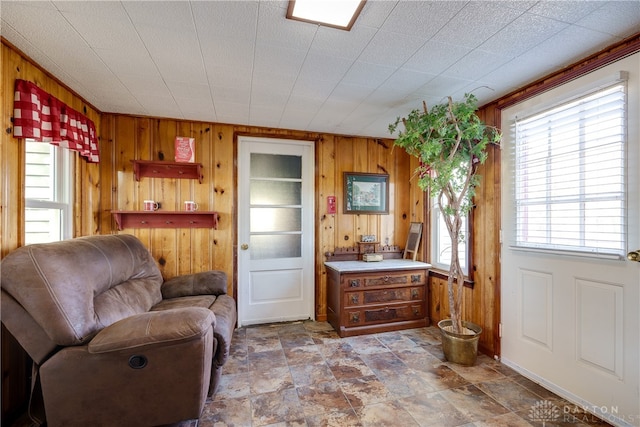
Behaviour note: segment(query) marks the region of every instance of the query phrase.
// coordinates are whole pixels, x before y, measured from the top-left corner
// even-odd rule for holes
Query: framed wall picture
[[[388,214],[389,210],[389,176],[385,174],[362,173],[344,172],[344,214]]]

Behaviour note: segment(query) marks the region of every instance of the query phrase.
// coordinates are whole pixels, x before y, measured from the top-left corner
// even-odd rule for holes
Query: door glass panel
[[[255,233],[272,232],[301,231],[301,208],[251,208],[250,213],[250,232]]]
[[[250,191],[250,204],[255,205],[301,205],[301,190],[302,186],[301,182],[264,180],[252,180]]]
[[[260,153],[251,153],[250,158],[250,178],[280,178],[301,179],[302,169],[302,164],[300,156],[266,154]]]
[[[256,260],[282,258],[297,258],[301,257],[301,250],[302,246],[300,234],[288,234],[284,235],[252,235],[250,238],[250,256],[252,260]]]

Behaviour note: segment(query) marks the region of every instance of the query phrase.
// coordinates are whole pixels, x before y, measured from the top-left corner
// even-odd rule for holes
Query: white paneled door
[[[312,141],[303,141],[240,136],[238,141],[238,296],[239,326],[284,321],[314,318],[314,150]]]
[[[570,415],[589,418],[589,413],[598,414],[616,426],[640,426],[640,354],[639,350],[640,326],[640,263],[626,259],[626,252],[640,249],[640,186],[640,128],[638,124],[640,97],[640,54],[636,54],[540,96],[502,111],[503,142],[502,175],[501,323],[502,329],[501,356],[504,363],[571,401],[572,405],[560,405],[556,402],[533,402],[528,415],[532,421],[553,423],[570,422]],[[577,99],[586,88],[599,90],[627,73],[618,72],[627,70],[629,78],[626,82],[627,97],[626,140],[623,152],[622,204],[626,209],[620,229],[626,240],[620,256],[603,256],[597,253],[584,255],[570,254],[561,250],[553,251],[518,246],[522,231],[516,215],[518,191],[516,165],[525,154],[515,155],[513,149],[517,139],[514,133],[514,124],[520,117],[554,108],[566,99]],[[567,200],[580,200],[576,193],[565,195],[542,211],[529,210],[530,216],[523,219],[532,223],[540,217],[552,218],[556,215],[568,215],[569,208],[558,209]],[[581,180],[610,166],[606,157],[602,156],[595,162],[598,166],[590,172],[587,168],[580,169]],[[546,231],[555,236],[566,236],[570,231],[573,219],[565,222],[564,229]],[[596,228],[601,232],[617,220],[612,213],[611,222],[601,218]],[[610,136],[610,128],[600,128],[597,139],[601,140]],[[568,165],[561,184],[576,177]],[[562,147],[569,147],[571,136],[566,132],[561,139]],[[579,162],[577,155],[569,154],[566,163]],[[537,173],[549,167],[548,154]],[[544,198],[553,192],[551,176]],[[607,202],[599,202],[592,207],[596,210],[603,209]],[[581,228],[583,219],[575,218],[576,230]],[[526,231],[536,233],[539,222]],[[583,217],[590,218],[589,211]]]

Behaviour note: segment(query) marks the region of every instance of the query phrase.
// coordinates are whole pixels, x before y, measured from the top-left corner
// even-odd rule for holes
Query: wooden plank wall
[[[161,201],[165,210],[180,210],[182,201],[192,199],[198,201],[201,210],[216,210],[222,215],[218,230],[197,229],[163,230],[122,230],[137,235],[148,246],[166,278],[181,274],[210,268],[221,269],[229,275],[230,293],[234,290],[236,230],[235,215],[236,191],[235,160],[237,135],[245,134],[312,140],[316,141],[316,314],[319,321],[326,317],[326,280],[323,265],[324,253],[338,247],[353,246],[361,234],[375,234],[381,242],[404,246],[410,222],[426,222],[418,258],[428,260],[428,207],[413,174],[417,161],[394,147],[391,139],[364,138],[244,126],[98,113],[88,105],[87,115],[95,121],[100,136],[101,160],[100,165],[91,165],[79,159],[77,163],[74,236],[117,233],[111,210],[140,209],[142,201],[149,198]],[[499,213],[499,199],[494,188],[483,187],[478,191],[476,216],[486,225],[474,225],[475,289],[481,289],[482,298],[469,298],[466,305],[473,320],[481,324],[488,333],[480,347],[493,351],[490,309],[498,280],[496,254],[499,249],[494,235],[498,222],[493,222]],[[22,186],[23,147],[9,134],[2,133],[3,184],[1,189],[12,189],[1,194],[3,204],[1,237],[3,255],[22,244],[22,194],[16,190]],[[342,213],[343,172],[386,173],[390,175],[390,211],[388,215],[346,215]],[[136,182],[133,177],[131,159],[158,160],[160,151],[168,161],[173,158],[174,136],[193,136],[196,140],[196,159],[204,165],[203,184],[189,180],[149,178]],[[3,90],[12,93],[14,80],[20,78],[34,81],[72,106],[82,111],[86,104],[9,46],[3,44]],[[429,314],[435,322],[447,315],[447,308],[439,302],[436,286],[432,286],[433,296]],[[499,186],[499,170],[490,158],[484,168],[490,172],[485,180]],[[3,119],[8,129],[12,110],[11,97],[3,96]],[[326,211],[326,196],[337,196],[338,213],[330,216]]]
[[[1,114],[3,125],[0,140],[0,166],[2,173],[0,188],[1,217],[0,222],[0,258],[24,243],[24,227],[22,215],[24,208],[23,180],[24,170],[24,146],[21,140],[13,139],[12,132],[13,98],[15,79],[21,79],[31,81],[72,108],[85,114],[96,126],[96,131],[100,133],[100,112],[61,84],[38,66],[22,55],[3,40],[1,50],[2,81],[0,96]],[[75,164],[76,177],[83,177],[76,180],[76,191],[74,203],[74,236],[95,234],[95,216],[99,204],[94,195],[99,194],[98,165],[89,164],[78,158]]]
[[[316,319],[326,320],[326,280],[323,264],[326,252],[338,247],[354,247],[361,234],[375,234],[384,243],[403,246],[410,221],[422,221],[422,192],[416,192],[409,179],[410,157],[402,150],[392,150],[394,141],[242,126],[107,114],[102,114],[101,151],[103,155],[100,178],[102,189],[98,229],[101,234],[118,233],[111,210],[140,210],[144,199],[151,199],[160,202],[163,210],[181,210],[183,200],[195,200],[201,210],[215,210],[221,215],[218,230],[200,229],[128,229],[120,232],[134,234],[142,240],[156,259],[165,278],[206,269],[224,270],[229,278],[229,293],[235,293],[236,270],[235,257],[237,242],[236,204],[237,194],[235,165],[238,135],[251,135],[315,141],[316,163]],[[387,173],[390,177],[390,210],[388,215],[347,215],[342,213],[343,172]],[[204,178],[201,185],[195,180],[144,178],[138,182],[134,180],[131,159],[158,160],[161,151],[166,161],[174,158],[173,140],[177,136],[195,137],[196,160],[204,165]],[[327,196],[337,196],[338,214],[327,214]]]
[[[326,273],[323,267],[326,252],[335,248],[355,245],[361,234],[375,234],[382,243],[404,246],[410,222],[426,222],[418,258],[428,260],[428,206],[413,174],[417,161],[400,149],[394,149],[392,140],[323,134],[278,129],[100,113],[2,40],[2,118],[4,126],[0,143],[1,180],[0,185],[0,257],[23,244],[23,181],[24,145],[10,134],[14,80],[20,78],[34,82],[75,109],[82,111],[95,122],[100,139],[101,161],[97,166],[77,158],[75,182],[74,236],[119,233],[111,214],[111,210],[138,210],[146,198],[161,201],[164,210],[181,210],[183,200],[197,200],[200,210],[215,210],[221,214],[218,230],[201,229],[125,230],[120,232],[136,234],[151,251],[165,278],[206,269],[221,269],[229,275],[229,291],[235,294],[236,210],[236,175],[237,135],[247,135],[310,140],[315,141],[316,169],[316,319],[326,321]],[[485,330],[480,342],[481,351],[495,355],[497,313],[494,299],[499,293],[498,235],[499,219],[499,152],[495,152],[483,169],[483,186],[478,192],[473,238],[475,288],[467,290],[465,312]],[[390,210],[388,215],[347,215],[342,213],[343,172],[389,173],[390,179]],[[138,182],[133,177],[131,159],[158,160],[161,151],[167,161],[173,158],[175,136],[190,136],[196,138],[196,160],[204,164],[204,179],[201,185],[195,180],[145,178]],[[438,279],[432,279],[429,313],[434,323],[447,315],[446,299],[441,297],[443,287]],[[337,196],[338,214],[327,214],[327,196]],[[13,351],[13,358],[21,356]]]
[[[30,80],[74,109],[82,112],[94,122],[98,131],[100,124],[99,112],[79,97],[52,78],[45,72],[3,41],[1,48],[1,58],[0,65],[2,80],[0,87],[0,114],[3,125],[0,140],[0,258],[24,244],[24,223],[23,219],[24,205],[24,143],[12,137],[13,98],[15,79]],[[29,390],[29,367],[26,354],[2,326],[2,424],[24,408]],[[98,165],[90,165],[81,160],[77,160],[74,165],[77,173],[76,188],[74,215],[74,236],[92,234],[91,226],[92,218],[97,211],[97,205],[92,197],[100,183],[96,181]]]

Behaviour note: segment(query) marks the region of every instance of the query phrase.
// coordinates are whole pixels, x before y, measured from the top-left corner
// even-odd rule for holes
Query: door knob
[[[640,262],[640,249],[638,250],[629,252],[627,255],[628,260],[633,261]]]
[[[241,247],[242,250],[247,250],[249,247],[249,245],[245,243],[246,244],[242,244]]]

